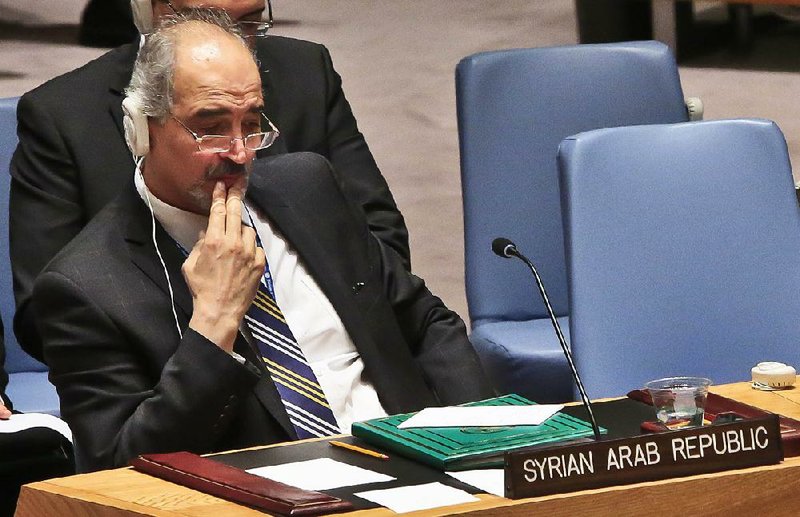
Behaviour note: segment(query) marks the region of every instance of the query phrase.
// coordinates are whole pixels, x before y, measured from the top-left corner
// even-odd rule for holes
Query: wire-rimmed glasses
[[[244,37],[254,37],[259,38],[266,37],[269,29],[273,27],[274,23],[271,2],[271,0],[267,0],[267,18],[262,20],[254,21],[240,20],[242,21],[237,22],[242,31]]]
[[[190,133],[197,143],[198,150],[203,152],[222,153],[229,152],[233,147],[235,140],[241,140],[245,148],[251,151],[256,151],[267,148],[273,144],[278,137],[280,133],[273,123],[268,119],[264,113],[260,115],[266,120],[270,127],[270,131],[253,133],[240,137],[234,137],[223,135],[206,135],[200,136],[184,124],[183,122],[173,115],[170,116]]]
[[[269,29],[273,27],[274,23],[271,0],[267,0],[266,4],[267,8],[267,18],[265,19],[255,21],[241,20],[236,23],[242,32],[242,35],[246,38],[254,37],[259,38],[266,37]],[[179,11],[173,5],[171,1],[167,0],[166,4],[175,14],[179,14]]]

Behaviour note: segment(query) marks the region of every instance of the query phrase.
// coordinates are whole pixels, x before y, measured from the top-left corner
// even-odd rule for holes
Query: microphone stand
[[[562,332],[551,305],[543,283],[533,263],[519,251],[514,243],[507,239],[497,238],[493,243],[492,247],[495,253],[505,258],[515,257],[523,261],[530,269],[534,276],[542,299],[546,307],[549,317],[578,388],[583,403],[587,410],[595,438],[598,442],[602,438],[594,415],[591,403],[576,368],[570,351]]]

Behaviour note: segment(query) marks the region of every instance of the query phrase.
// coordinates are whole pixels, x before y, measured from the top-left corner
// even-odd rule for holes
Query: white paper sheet
[[[503,469],[480,469],[478,470],[472,470],[452,472],[445,472],[449,475],[462,482],[489,493],[500,497],[504,497],[504,473]]]
[[[391,481],[395,478],[369,470],[337,461],[329,458],[320,458],[312,460],[304,461],[272,466],[267,466],[248,469],[247,472],[307,490],[323,490],[370,483]]]
[[[43,427],[52,429],[58,432],[72,443],[72,434],[67,424],[61,419],[51,415],[38,413],[27,413],[25,414],[12,414],[9,420],[0,420],[0,433],[12,433],[36,427]]]
[[[481,406],[459,407],[438,407],[426,408],[416,414],[399,425],[398,428],[430,427],[463,427],[476,426],[481,427],[527,425],[539,425],[562,409],[564,405],[542,404],[543,405],[519,406]]]
[[[464,491],[439,483],[434,483],[355,493],[354,495],[388,508],[394,512],[401,513],[478,501],[479,499]]]

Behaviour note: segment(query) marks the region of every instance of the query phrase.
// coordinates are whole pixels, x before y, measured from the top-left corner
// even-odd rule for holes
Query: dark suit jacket
[[[36,281],[33,297],[50,371],[61,400],[61,413],[74,433],[83,466],[93,469],[122,465],[139,453],[180,450],[207,452],[286,440],[294,435],[274,385],[263,371],[244,367],[200,335],[188,329],[180,340],[173,321],[164,273],[152,245],[150,215],[131,183],[127,190],[96,217],[47,267]],[[347,200],[326,161],[317,155],[303,152],[258,160],[247,195],[295,249],[336,310],[364,361],[366,373],[388,413],[407,412],[431,405],[459,403],[493,396],[460,318],[427,290],[423,281],[407,272],[397,254],[370,234],[362,212]],[[179,269],[184,257],[158,224],[158,241],[169,270],[181,326],[187,325],[192,313],[192,300]],[[240,336],[235,350],[257,365],[262,366]]]
[[[20,143],[11,161],[10,236],[16,303],[15,330],[22,347],[33,356],[42,359],[41,345],[28,304],[34,280],[50,259],[72,239],[101,208],[114,198],[132,175],[134,164],[123,138],[121,104],[123,92],[130,79],[138,45],[132,44],[117,48],[76,70],[59,77],[24,95],[18,104],[18,131]],[[343,192],[365,211],[371,230],[400,254],[409,267],[408,237],[403,219],[355,121],[326,48],[318,44],[276,36],[260,39],[257,52],[260,62],[267,115],[281,131],[281,136],[265,155],[309,150],[327,157],[341,176]]]

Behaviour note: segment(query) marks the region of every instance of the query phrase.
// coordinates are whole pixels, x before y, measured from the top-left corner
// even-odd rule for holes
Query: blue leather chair
[[[734,120],[596,130],[570,137],[561,144],[559,161],[569,279],[571,345],[576,363],[591,398],[621,395],[655,378],[682,375],[700,375],[721,383],[750,379],[750,369],[760,361],[780,361],[800,367],[800,212],[794,192],[792,175],[785,139],[775,124],[764,120]]]
[[[15,306],[12,285],[12,277],[8,245],[8,204],[10,185],[9,163],[17,143],[16,130],[16,107],[18,98],[2,98],[0,102],[0,315],[4,324],[6,357],[5,368],[9,375],[9,384],[6,390],[14,405],[14,409],[24,412],[48,413],[56,416],[60,415],[59,402],[54,386],[49,383],[47,367],[31,357],[20,348],[13,333],[13,317]]]
[[[481,53],[463,59],[456,69],[456,89],[465,233],[466,290],[472,329],[471,339],[495,385],[503,392],[515,392],[541,402],[571,401],[573,390],[569,370],[529,271],[517,261],[503,261],[491,253],[491,241],[498,236],[509,237],[536,264],[566,335],[567,331],[568,301],[556,156],[557,146],[566,136],[592,129],[625,125],[685,122],[688,118],[674,57],[665,45],[655,42],[630,42],[626,43],[509,50]]]

